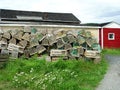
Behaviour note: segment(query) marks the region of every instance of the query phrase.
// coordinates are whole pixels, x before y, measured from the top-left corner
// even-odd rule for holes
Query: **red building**
[[[105,23],[102,25],[101,23],[101,28],[99,30],[99,42],[102,48],[120,48],[120,24],[119,24],[115,22],[107,22],[109,23]]]
[[[100,24],[96,23],[92,23],[82,24],[81,25],[85,27],[86,26],[91,28],[90,32],[91,30],[91,33],[94,33],[94,35],[97,39],[97,40],[101,46],[103,48],[101,49],[106,48],[120,48],[120,24],[119,24],[115,22],[109,22],[105,23],[98,23]],[[96,28],[94,31],[93,28]]]

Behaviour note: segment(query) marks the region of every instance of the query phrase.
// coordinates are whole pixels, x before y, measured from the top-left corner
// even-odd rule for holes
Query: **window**
[[[113,33],[108,33],[108,40],[115,40],[115,34]]]

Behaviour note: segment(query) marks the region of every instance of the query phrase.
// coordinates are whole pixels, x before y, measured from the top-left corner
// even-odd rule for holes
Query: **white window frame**
[[[115,40],[115,33],[109,33],[108,32],[108,40]],[[113,34],[113,38],[110,38],[110,36],[109,38],[110,34]]]

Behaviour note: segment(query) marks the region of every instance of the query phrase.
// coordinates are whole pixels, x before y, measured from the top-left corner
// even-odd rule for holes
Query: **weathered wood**
[[[45,37],[42,41],[42,45],[47,46],[49,46],[49,40]]]
[[[8,46],[7,50],[8,49],[10,51],[14,51],[18,52],[19,50],[19,46],[11,43],[9,43]]]
[[[8,32],[3,32],[5,33],[1,36],[7,39],[10,39],[11,37],[10,33]]]
[[[23,53],[24,48],[20,46],[10,43],[9,44],[7,49],[10,51],[13,51]]]
[[[67,35],[67,36],[69,43],[77,42],[76,41],[76,37],[74,35],[70,34]]]
[[[65,44],[63,40],[62,39],[58,39],[57,42],[57,48],[60,48],[64,46]]]
[[[49,42],[50,47],[51,46],[55,43],[56,43],[56,39],[53,34],[49,34],[48,33],[47,38]]]
[[[26,40],[22,40],[18,43],[23,47],[26,47],[27,45],[27,41]]]
[[[31,55],[33,55],[37,53],[36,49],[33,47],[29,49],[30,56]]]
[[[77,37],[79,44],[83,44],[85,42],[85,38],[79,35]]]
[[[62,58],[64,60],[68,60],[68,57],[66,56],[62,57],[56,56],[52,56],[51,59],[52,63],[54,61],[56,61]]]
[[[45,30],[41,30],[41,34],[44,35],[46,35],[48,32],[48,30],[44,29]]]
[[[20,46],[19,49],[19,53],[23,53],[24,51],[24,47]]]
[[[39,44],[38,40],[37,40],[35,35],[32,35],[32,36],[29,43],[29,45],[30,43],[29,48],[31,48],[35,46],[39,45]]]
[[[1,27],[0,28],[0,35],[4,33]]]
[[[2,39],[2,35],[0,33],[0,41]]]
[[[85,57],[90,58],[95,58],[98,52],[99,51],[87,50],[86,50],[84,54]]]
[[[7,47],[7,43],[3,41],[0,41],[0,49],[6,49]]]
[[[17,30],[10,30],[9,33],[10,33],[12,37],[18,33],[16,32],[20,31],[16,29]]]
[[[17,46],[19,46],[19,53],[24,53],[24,51],[25,47],[24,47],[19,43],[17,43]]]
[[[42,41],[42,45],[47,46],[52,46],[55,42],[56,44],[56,40],[53,34],[47,34]]]
[[[101,59],[101,56],[99,55],[95,57],[93,61],[96,65],[97,64],[100,63]]]
[[[67,43],[69,44],[65,44],[64,49],[67,50],[68,50],[72,48],[71,44]]]
[[[82,55],[84,54],[84,49],[80,46],[72,48],[69,50],[69,57],[70,59],[74,59],[78,58]]]
[[[23,40],[30,41],[30,39],[31,35],[28,33],[24,33],[24,35],[22,37]]]
[[[9,60],[9,55],[5,54],[0,54],[0,65],[1,63],[1,62],[5,62]]]
[[[31,33],[31,27],[29,26],[24,26],[24,32]]]
[[[85,30],[80,30],[78,33],[79,36],[86,37],[86,34]]]
[[[21,40],[23,35],[23,31],[18,31],[13,37],[19,40]]]
[[[64,43],[68,43],[69,42],[69,38],[68,40],[67,36],[66,36],[62,37],[62,38],[64,42]]]
[[[69,50],[69,54],[70,56],[68,57],[79,57],[80,56],[78,48],[73,48]]]
[[[86,42],[90,48],[94,43],[93,40],[91,38],[87,38],[86,41]]]
[[[30,50],[24,50],[24,56],[28,58],[30,57]]]
[[[45,37],[45,35],[44,35],[40,33],[41,34],[37,34],[37,39],[40,43]]]
[[[1,52],[2,55],[6,54],[4,55],[9,55],[9,51],[7,49],[2,49]]]
[[[92,35],[90,31],[86,31],[86,37],[88,38],[92,37]]]
[[[17,39],[13,38],[9,40],[9,43],[16,44],[16,40]]]
[[[30,48],[29,50],[30,52],[29,51],[30,55],[33,55],[37,53],[40,54],[46,50],[46,48],[44,46],[40,45],[38,45],[38,46]]]
[[[39,54],[40,54],[46,50],[46,48],[44,46],[40,45],[39,44],[36,48],[36,50],[38,53]]]
[[[68,54],[67,50],[61,50],[55,49],[51,49],[50,54],[51,58],[52,56],[56,56],[63,57],[68,56]]]
[[[84,49],[84,48],[80,46],[81,47],[77,47],[78,51],[80,55],[84,55],[85,50]]]
[[[10,58],[11,57],[12,58],[16,58],[14,59],[18,58],[18,52],[14,51],[12,51],[11,54]]]
[[[7,43],[7,39],[3,38],[0,40],[4,42]]]
[[[55,30],[54,33],[55,37],[56,35],[56,39],[62,38],[62,37],[66,36],[67,31],[61,29],[59,30]]]

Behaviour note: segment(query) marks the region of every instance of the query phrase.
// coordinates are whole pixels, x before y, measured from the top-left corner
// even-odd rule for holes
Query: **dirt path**
[[[109,62],[110,65],[108,70],[107,73],[104,78],[100,83],[100,84],[96,90],[120,90],[120,56],[111,56],[107,55],[106,58]]]

